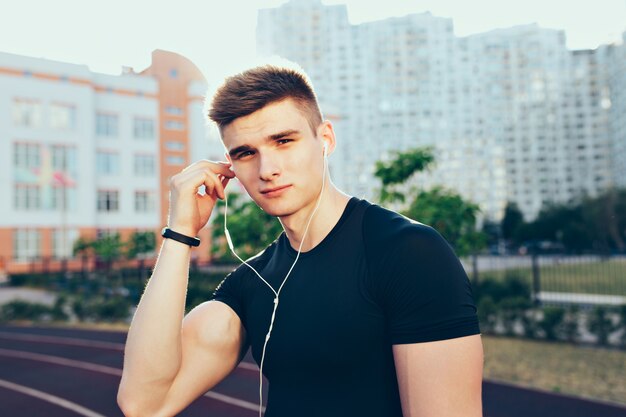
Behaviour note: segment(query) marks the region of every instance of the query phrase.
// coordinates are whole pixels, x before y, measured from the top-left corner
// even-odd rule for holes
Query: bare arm
[[[480,334],[433,342],[393,345],[393,351],[404,417],[482,417],[482,388],[483,348]]]
[[[118,393],[118,403],[125,414],[130,416],[159,415],[172,403],[183,404],[180,400],[167,395],[172,388],[180,386],[180,381],[193,384],[196,379],[203,378],[198,383],[203,387],[225,376],[235,366],[243,340],[241,324],[235,313],[223,303],[206,303],[192,310],[183,322],[191,247],[170,239],[164,239],[154,271],[145,289],[132,321],[126,341],[123,372]],[[234,175],[223,165],[203,160],[192,165],[172,178],[170,200],[170,228],[186,235],[195,236],[208,220],[217,198],[223,198],[224,188],[230,178]],[[206,186],[207,193],[203,197],[196,192],[202,183]],[[188,367],[191,362],[196,364],[195,372]],[[210,360],[222,354],[222,361]],[[208,372],[212,378],[207,379],[202,372]],[[197,366],[200,361],[204,361],[201,369]]]

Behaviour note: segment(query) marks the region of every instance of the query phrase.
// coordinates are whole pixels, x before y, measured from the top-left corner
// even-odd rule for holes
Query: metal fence
[[[532,299],[535,305],[556,304],[599,305],[626,305],[626,255],[542,255],[534,254],[532,255],[494,256],[477,255],[461,260],[474,285],[479,285],[482,280],[490,279],[494,280],[519,279],[526,283],[531,290]]]

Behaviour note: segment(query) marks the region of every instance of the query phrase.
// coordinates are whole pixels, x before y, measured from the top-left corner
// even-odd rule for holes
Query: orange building
[[[0,163],[4,168],[0,174],[0,184],[4,198],[0,200],[0,276],[33,270],[33,265],[44,262],[47,270],[60,270],[64,258],[67,269],[81,268],[81,259],[71,259],[74,242],[80,237],[91,239],[118,232],[124,242],[135,231],[153,231],[157,237],[157,251],[161,243],[160,229],[167,224],[169,188],[169,178],[197,159],[207,157],[207,131],[202,113],[206,81],[197,67],[186,58],[171,52],[155,50],[150,67],[138,73],[127,67],[120,76],[94,73],[84,66],[4,53],[0,53]],[[209,227],[200,232],[202,244],[192,252],[192,257],[201,261],[210,260]]]

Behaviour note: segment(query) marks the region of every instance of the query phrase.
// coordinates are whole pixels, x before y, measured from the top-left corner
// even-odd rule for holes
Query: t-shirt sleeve
[[[370,273],[370,286],[374,292],[373,297],[380,306],[385,315],[391,344],[403,344],[451,339],[480,333],[479,325],[470,282],[460,261],[447,241],[432,227],[412,221],[402,216],[397,215],[387,223],[374,222],[374,227],[364,228],[364,237]]]
[[[225,303],[238,315],[245,328],[246,317],[243,299],[243,290],[241,280],[241,271],[235,270],[227,275],[218,285],[214,291],[211,299]]]

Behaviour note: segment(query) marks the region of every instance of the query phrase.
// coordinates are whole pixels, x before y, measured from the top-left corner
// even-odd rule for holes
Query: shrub
[[[564,317],[565,311],[562,307],[545,307],[542,309],[543,313],[543,318],[537,323],[539,327],[543,332],[546,339],[552,341],[557,340],[557,328],[562,322]]]
[[[0,315],[4,321],[23,320],[31,320],[38,321],[46,318],[52,316],[52,308],[44,304],[38,303],[33,303],[22,300],[14,300],[2,305],[0,309]]]
[[[608,337],[612,331],[614,331],[617,327],[612,322],[608,315],[609,312],[607,308],[603,306],[596,306],[592,311],[589,323],[589,330],[597,336],[597,343],[601,346],[608,346]]]

